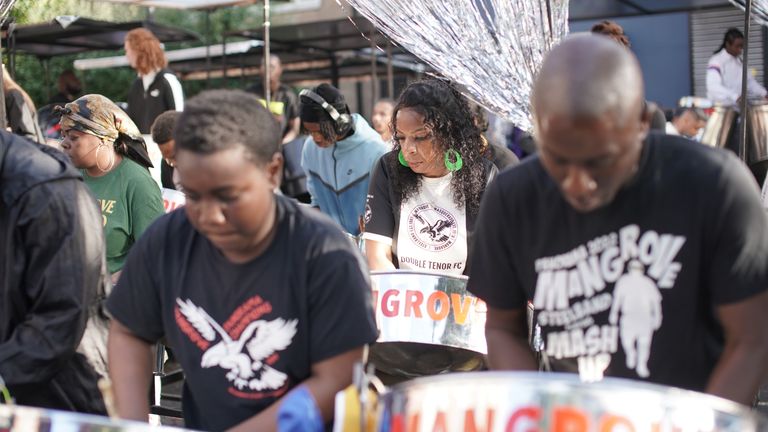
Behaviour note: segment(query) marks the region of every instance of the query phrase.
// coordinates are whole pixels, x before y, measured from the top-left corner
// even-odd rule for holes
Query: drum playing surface
[[[724,399],[695,392],[629,380],[609,378],[597,383],[583,383],[574,375],[566,374],[522,372],[481,372],[419,378],[394,386],[381,399],[379,409],[380,431],[416,431],[420,430],[463,431],[490,431],[655,432],[691,431],[700,432],[747,432],[768,430],[766,418],[740,405]]]
[[[466,291],[467,278],[407,271],[390,272],[372,272],[371,277],[377,324],[380,331],[379,339],[371,348],[370,361],[380,370],[388,374],[408,377],[430,375],[450,371],[468,371],[482,369],[487,351],[484,330],[486,318],[486,308],[484,303]]]

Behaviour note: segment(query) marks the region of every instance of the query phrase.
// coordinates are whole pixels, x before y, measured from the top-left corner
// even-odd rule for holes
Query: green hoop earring
[[[398,159],[400,164],[405,167],[409,167],[409,166],[403,155],[403,154],[401,149],[398,154]]]
[[[445,152],[444,161],[445,166],[448,171],[453,172],[460,170],[463,166],[463,160],[460,154],[456,150],[452,149],[449,149]],[[452,157],[456,162],[450,162]]]

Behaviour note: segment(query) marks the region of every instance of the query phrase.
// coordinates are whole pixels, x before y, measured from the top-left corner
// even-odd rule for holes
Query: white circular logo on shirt
[[[445,250],[451,247],[455,242],[458,236],[458,226],[456,218],[448,211],[442,208],[427,203],[415,207],[408,216],[408,232],[412,242],[421,248],[433,252],[437,252]]]
[[[367,203],[366,202],[364,213],[364,223],[367,224],[369,223],[372,217],[372,211],[370,205]]]

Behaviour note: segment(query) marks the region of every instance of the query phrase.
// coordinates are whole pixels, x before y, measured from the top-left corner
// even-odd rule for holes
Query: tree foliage
[[[59,15],[74,15],[107,21],[126,21],[148,19],[194,32],[213,43],[221,42],[223,33],[237,29],[253,29],[261,26],[261,6],[223,8],[209,13],[209,29],[206,33],[206,12],[159,9],[151,11],[147,8],[94,0],[17,0],[11,13],[12,18],[19,25],[49,22]],[[39,107],[46,103],[49,96],[56,93],[56,79],[62,71],[72,68],[74,59],[120,55],[122,51],[88,53],[75,56],[62,56],[43,61],[31,56],[19,55],[15,58],[15,76],[20,85],[27,91]],[[118,68],[76,72],[82,81],[86,92],[102,94],[116,101],[124,101],[130,84],[136,75],[132,69]],[[204,81],[182,82],[186,94],[190,96],[207,87]],[[201,44],[199,42],[171,45],[166,48],[171,49]],[[211,81],[210,87],[223,86],[223,82]],[[241,86],[238,80],[231,80],[229,87]]]

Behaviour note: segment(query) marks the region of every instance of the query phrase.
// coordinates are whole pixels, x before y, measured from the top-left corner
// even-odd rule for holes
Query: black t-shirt
[[[303,208],[286,198],[277,196],[278,215],[275,238],[262,255],[245,264],[232,264],[202,235],[191,226],[183,209],[165,215],[152,225],[132,249],[118,284],[108,299],[107,306],[113,317],[142,339],[152,343],[165,336],[184,369],[183,411],[187,428],[223,431],[259,413],[310,376],[314,364],[376,340],[377,332],[372,312],[371,291],[364,261],[352,244],[328,218],[313,210]]]
[[[290,129],[290,121],[298,117],[299,113],[299,102],[298,97],[290,87],[284,84],[280,84],[276,92],[270,95],[270,100],[284,103],[283,104],[283,117],[281,120],[282,136],[284,137]],[[245,89],[261,98],[264,98],[263,84],[259,82]]]
[[[638,172],[609,205],[588,213],[579,213],[568,205],[536,156],[499,175],[484,197],[476,229],[469,289],[496,309],[521,309],[529,299],[535,306],[534,322],[541,327],[545,354],[555,371],[578,371],[585,378],[598,379],[603,375],[645,379],[659,383],[702,391],[722,350],[723,334],[715,313],[717,306],[742,300],[768,289],[768,227],[753,180],[740,162],[730,154],[677,137],[651,134],[645,143]]]

